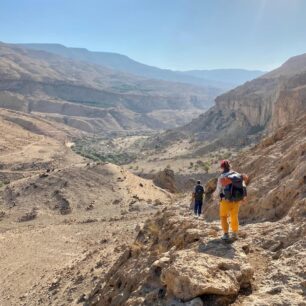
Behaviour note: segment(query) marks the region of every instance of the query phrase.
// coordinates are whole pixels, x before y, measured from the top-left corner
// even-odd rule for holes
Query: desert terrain
[[[83,305],[115,306],[128,305],[192,306],[215,305],[305,305],[305,274],[306,124],[305,112],[306,64],[305,54],[290,59],[279,68],[217,97],[213,106],[213,99],[221,92],[218,88],[165,80],[149,79],[92,63],[44,51],[28,49],[0,43],[0,193],[0,305],[48,305],[52,306]],[[218,219],[218,198],[214,194],[221,159],[230,159],[235,170],[249,175],[248,200],[240,209],[241,227],[238,241],[227,245],[219,239],[222,234]],[[196,219],[190,209],[192,188],[199,178],[206,187],[203,217]]]
[[[1,283],[1,305],[53,305],[60,304],[71,305],[88,294],[97,281],[116,259],[134,237],[137,224],[142,222],[162,207],[171,203],[172,197],[169,193],[153,185],[151,181],[140,178],[113,164],[92,162],[74,153],[69,146],[69,139],[78,135],[78,131],[49,122],[40,118],[16,112],[1,110],[0,116],[1,132],[1,185],[0,189],[1,197],[0,205],[1,217],[0,225],[1,237],[1,275],[5,275]]]

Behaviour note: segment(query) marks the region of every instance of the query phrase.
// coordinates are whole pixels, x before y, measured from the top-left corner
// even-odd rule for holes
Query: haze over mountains
[[[124,55],[115,53],[105,52],[96,52],[90,51],[84,48],[69,48],[59,44],[17,44],[20,46],[26,48],[37,50],[41,50],[57,54],[71,59],[84,61],[121,71],[149,78],[165,80],[170,81],[187,83],[206,87],[209,86],[220,88],[224,90],[227,90],[259,76],[265,73],[265,71],[237,69],[225,69],[203,70],[177,71],[166,69],[162,69],[140,63]]]
[[[255,72],[239,70],[225,70],[178,72],[156,68],[139,63],[119,54],[100,52],[91,52],[85,49],[67,48],[61,45],[53,44],[29,44],[15,45],[1,43],[0,47],[1,57],[0,61],[1,69],[0,106],[12,109],[41,114],[47,118],[58,121],[87,132],[138,130],[154,130],[171,128],[185,124],[212,106],[215,98],[236,82],[240,83],[262,72]],[[232,83],[227,82],[230,78]]]

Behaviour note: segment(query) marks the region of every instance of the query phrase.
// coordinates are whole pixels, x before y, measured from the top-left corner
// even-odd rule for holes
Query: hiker
[[[196,184],[195,189],[193,193],[194,203],[194,212],[195,216],[199,217],[201,214],[203,202],[204,190],[203,186],[201,185],[201,181],[197,181],[197,186]]]
[[[239,221],[238,216],[240,204],[245,200],[247,195],[246,190],[246,183],[247,178],[248,177],[231,170],[230,164],[228,160],[222,160],[220,165],[222,173],[218,179],[217,189],[216,192],[220,199],[220,218],[221,224],[224,234],[221,239],[226,241],[230,239],[229,235],[229,231],[228,216],[230,216],[232,233],[231,239],[234,240],[238,239],[237,235],[239,227]]]

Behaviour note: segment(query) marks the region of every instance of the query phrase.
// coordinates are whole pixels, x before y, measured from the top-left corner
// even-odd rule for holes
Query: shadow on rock
[[[202,253],[205,253],[211,255],[225,258],[232,259],[235,257],[235,250],[232,246],[230,242],[223,242],[222,240],[218,239],[214,239],[207,242],[209,243],[204,244],[204,243],[199,245],[198,251]]]

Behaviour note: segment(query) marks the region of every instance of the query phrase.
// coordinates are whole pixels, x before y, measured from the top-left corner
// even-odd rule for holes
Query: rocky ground
[[[78,136],[73,129],[64,129],[59,125],[31,116],[15,112],[1,110],[0,115],[1,134],[0,147],[1,168],[0,173],[0,269],[1,276],[0,305],[69,305],[81,303],[129,243],[135,238],[137,225],[145,220],[172,201],[172,196],[167,192],[155,186],[151,181],[140,178],[113,164],[92,162],[74,153],[70,147],[69,139]]]
[[[306,214],[305,209],[306,192],[305,170],[306,118],[304,116],[295,122],[277,131],[254,148],[241,154],[233,163],[237,171],[246,172],[250,175],[249,201],[241,207],[241,227],[238,241],[227,244],[220,241],[221,232],[219,224],[215,221],[218,216],[216,202],[211,194],[215,188],[208,188],[204,219],[195,219],[186,206],[187,199],[183,199],[146,222],[133,243],[113,266],[104,279],[91,294],[89,304],[100,305],[253,305],[305,305],[306,229],[305,218]],[[207,187],[216,183],[213,179]]]
[[[268,222],[242,226],[239,240],[232,243],[225,243],[220,240],[221,232],[217,222],[208,223],[200,219],[196,219],[186,211],[186,206],[182,205],[174,212],[165,211],[159,214],[152,220],[147,221],[134,242],[109,271],[105,278],[105,282],[95,289],[91,302],[95,305],[245,305],[305,305],[305,224],[300,223],[292,225],[287,221],[276,223]]]
[[[217,164],[213,164],[207,174],[204,168],[196,173],[196,178],[203,174],[204,181],[211,179],[206,185],[207,192],[203,218],[195,219],[190,211],[190,194],[172,194],[156,185],[174,192],[187,188],[186,180],[179,183],[170,168],[153,175],[153,181],[131,173],[130,169],[109,163],[89,161],[71,150],[71,139],[78,136],[76,131],[39,118],[10,111],[0,111],[1,134],[0,151],[1,164],[0,175],[0,272],[2,276],[0,290],[0,304],[5,306],[18,305],[228,305],[305,305],[305,245],[305,222],[306,120],[305,116],[281,129],[254,147],[241,153],[233,161],[234,168],[250,175],[248,203],[244,204],[240,209],[241,228],[238,241],[227,244],[220,241],[221,231],[218,219],[218,206],[213,196]],[[131,144],[121,139],[114,142],[124,148]]]
[[[58,305],[59,301],[66,306],[77,302],[81,295],[87,295],[96,282],[104,273],[135,236],[135,229],[138,223],[142,222],[171,201],[171,195],[155,186],[151,182],[128,173],[119,167],[109,164],[80,164],[76,166],[35,175],[13,182],[1,189],[3,201],[1,208],[2,219],[0,223],[1,239],[1,262],[0,266],[1,274],[7,276],[2,280],[1,289],[1,305]]]

